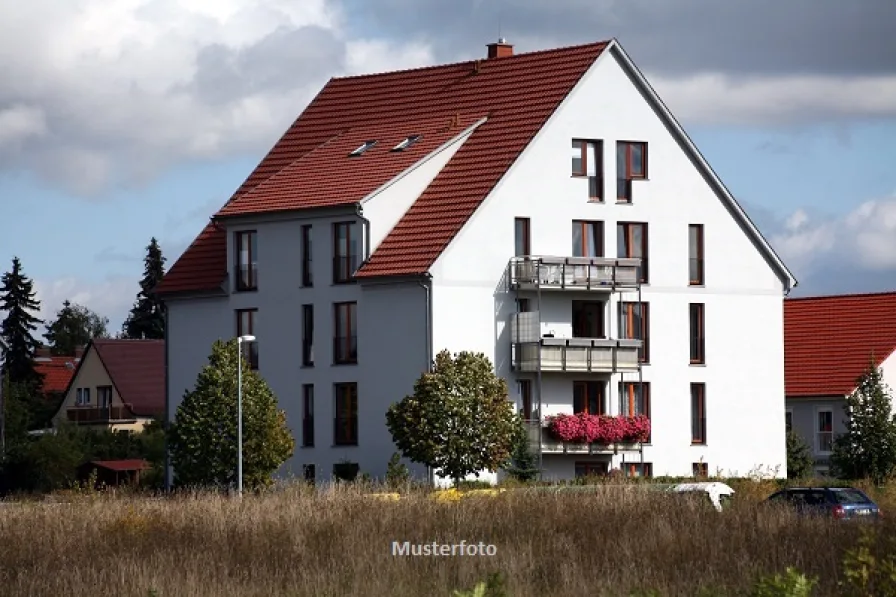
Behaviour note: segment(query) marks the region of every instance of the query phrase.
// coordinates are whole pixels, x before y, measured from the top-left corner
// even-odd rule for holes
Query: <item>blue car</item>
[[[785,505],[793,508],[800,514],[828,515],[840,519],[877,519],[883,517],[880,509],[864,492],[855,488],[845,487],[791,487],[774,493],[767,499],[767,503]]]

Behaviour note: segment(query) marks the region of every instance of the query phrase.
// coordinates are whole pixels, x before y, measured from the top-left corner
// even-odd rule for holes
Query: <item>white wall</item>
[[[434,279],[434,349],[483,351],[495,360],[499,374],[510,377],[508,319],[514,308],[513,296],[505,293],[504,272],[514,249],[514,217],[531,217],[531,251],[541,255],[568,255],[571,251],[571,220],[603,220],[605,231],[605,256],[616,256],[616,223],[621,221],[648,222],[650,283],[643,288],[643,300],[650,303],[650,364],[643,368],[644,381],[651,382],[653,441],[644,460],[653,464],[654,475],[690,475],[692,463],[703,459],[714,472],[718,467],[730,474],[745,474],[756,467],[778,467],[780,476],[785,473],[784,413],[782,281],[636,88],[611,54],[599,59],[432,268]],[[633,204],[588,203],[587,180],[570,177],[570,143],[572,138],[603,139],[607,197],[615,197],[615,140],[648,141],[648,181],[634,181]],[[688,306],[689,302],[705,302],[707,366],[688,366]],[[688,227],[692,222],[705,225],[705,288],[688,287]],[[691,447],[689,383],[707,383],[707,446]],[[550,400],[572,404],[571,392]],[[636,293],[627,293],[624,300],[637,300]],[[617,334],[613,315],[609,334]]]
[[[896,350],[894,350],[881,364],[882,375],[884,383],[888,385],[893,399],[896,400]]]

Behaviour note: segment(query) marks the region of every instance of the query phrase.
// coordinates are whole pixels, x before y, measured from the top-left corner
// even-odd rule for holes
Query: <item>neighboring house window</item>
[[[825,454],[831,453],[833,449],[833,411],[828,409],[817,410],[816,445],[816,449],[818,453]]]
[[[357,383],[341,383],[335,385],[335,402],[334,445],[358,445],[358,431],[357,422],[358,408]]]
[[[315,464],[304,464],[303,467],[303,474],[305,482],[313,483],[315,482],[316,474],[316,468]]]
[[[532,391],[532,387],[531,380],[527,379],[518,380],[518,390],[520,395],[521,407],[521,415],[524,420],[529,420],[533,418]]]
[[[572,164],[571,175],[577,177],[588,177],[588,193],[589,201],[596,202],[602,201],[604,194],[603,157],[603,142],[599,140],[593,140],[573,139],[572,144]]]
[[[701,286],[705,284],[704,273],[704,229],[702,224],[691,224],[689,227],[689,284]]]
[[[706,445],[706,440],[705,388],[705,383],[691,383],[691,410],[692,444],[697,445]]]
[[[314,365],[313,343],[314,333],[314,311],[313,304],[304,304],[302,307],[302,362],[303,366],[310,367]]]
[[[240,231],[235,234],[236,242],[236,262],[237,278],[236,289],[239,291],[257,290],[257,233],[254,231]]]
[[[705,364],[705,331],[704,304],[698,303],[690,303],[689,308],[690,332],[690,364]]]
[[[352,302],[334,303],[335,334],[334,339],[334,364],[352,364],[357,363],[357,302]]]
[[[642,261],[639,270],[639,281],[642,283],[648,283],[648,232],[646,223],[621,222],[617,224],[617,256],[621,258],[638,258]]]
[[[302,386],[303,396],[303,428],[302,443],[303,447],[314,447],[314,388],[313,384],[305,384]]]
[[[97,399],[98,405],[102,408],[109,408],[112,404],[112,386],[97,386]]]
[[[572,336],[575,338],[605,338],[604,323],[604,303],[597,301],[572,301]]]
[[[606,414],[604,396],[604,382],[594,381],[573,381],[574,392],[573,399],[573,406],[574,414],[584,413],[594,415],[601,415]]]
[[[355,222],[344,222],[333,224],[333,231],[334,247],[333,284],[340,284],[352,282],[354,273],[358,265],[358,241]]]
[[[652,477],[652,463],[648,463],[623,463],[623,469],[627,477],[642,477],[647,478]]]
[[[90,404],[91,402],[90,388],[78,388],[76,391],[76,406],[85,406]]]
[[[608,470],[608,462],[575,462],[575,477],[579,478],[593,476],[603,476],[607,474]]]
[[[649,304],[645,302],[623,302],[619,304],[619,331],[621,339],[627,339],[642,340],[642,345],[639,350],[639,361],[643,363],[649,362]]]
[[[704,462],[698,462],[692,464],[692,475],[695,477],[708,477],[708,469],[709,471],[708,463]]]
[[[785,413],[785,425],[786,431],[790,432],[793,429],[792,424],[792,411],[788,410]]]
[[[592,221],[572,220],[572,256],[579,257],[604,257],[603,221]]]
[[[632,202],[632,180],[639,179],[647,179],[647,144],[643,142],[625,142],[619,141],[617,145],[617,201],[627,203]]]
[[[302,287],[313,287],[312,264],[312,225],[303,225],[301,229],[302,255],[302,267],[301,271],[302,277]]]
[[[526,256],[531,255],[530,219],[518,217],[519,218],[515,218],[515,256]]]
[[[257,317],[257,309],[236,310],[237,318],[237,336],[252,335],[256,335]],[[259,356],[258,345],[258,341],[242,343],[243,358],[248,361],[251,369],[258,369]]]

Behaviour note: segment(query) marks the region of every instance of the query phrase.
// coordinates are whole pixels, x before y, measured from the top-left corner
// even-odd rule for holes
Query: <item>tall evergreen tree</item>
[[[165,329],[164,325],[163,304],[153,293],[153,289],[162,279],[165,273],[164,264],[166,260],[155,237],[153,237],[150,243],[146,248],[147,254],[144,260],[144,275],[140,283],[141,289],[131,310],[123,325],[121,337],[128,339],[164,339]]]
[[[42,383],[41,375],[36,371],[33,362],[36,350],[41,346],[33,334],[43,322],[32,313],[39,311],[40,304],[33,289],[33,282],[24,274],[19,258],[14,256],[11,271],[4,274],[0,280],[0,311],[6,311],[6,317],[0,326],[0,334],[5,342],[4,354],[4,367],[10,383],[27,385],[33,387]]]
[[[55,320],[47,325],[47,331],[44,335],[51,348],[51,353],[55,355],[74,355],[77,347],[86,345],[91,339],[108,337],[107,327],[109,319],[102,317],[84,306],[72,303],[67,299],[63,304],[63,308],[57,312],[57,316]]]

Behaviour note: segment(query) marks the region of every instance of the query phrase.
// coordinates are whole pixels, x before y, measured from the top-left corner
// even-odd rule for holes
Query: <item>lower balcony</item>
[[[540,420],[527,420],[526,425],[532,450],[537,453],[540,449],[542,454],[604,455],[610,455],[622,452],[636,452],[640,450],[640,444],[636,442],[622,442],[607,444],[572,442],[565,442],[552,436],[547,426]]]
[[[67,417],[69,421],[78,424],[102,424],[137,421],[129,408],[122,406],[111,406],[109,407],[72,407],[67,409]]]
[[[639,340],[618,340],[583,338],[543,338],[534,342],[516,343],[512,345],[512,362],[514,370],[520,372],[573,372],[608,373],[637,371],[640,363],[639,352],[643,343]]]

